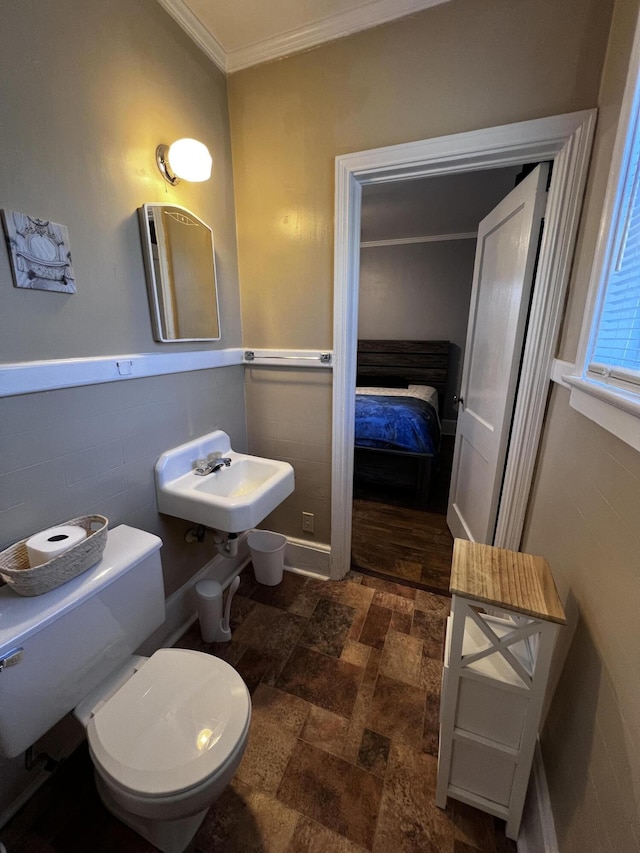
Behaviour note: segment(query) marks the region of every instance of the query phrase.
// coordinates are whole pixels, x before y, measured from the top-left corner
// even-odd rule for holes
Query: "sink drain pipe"
[[[185,534],[185,542],[190,543],[198,542],[201,543],[204,541],[206,532],[212,533],[217,552],[223,556],[229,558],[235,558],[238,553],[238,545],[239,537],[238,533],[228,533],[209,528],[199,524],[198,527],[188,529]]]

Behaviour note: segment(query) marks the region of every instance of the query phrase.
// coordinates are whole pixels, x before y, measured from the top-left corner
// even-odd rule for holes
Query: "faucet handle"
[[[207,460],[209,463],[213,463],[220,459],[222,456],[222,452],[220,451],[216,451],[209,453],[207,456]]]
[[[195,472],[200,473],[204,473],[208,468],[208,462],[206,458],[197,458],[193,463],[193,468]]]

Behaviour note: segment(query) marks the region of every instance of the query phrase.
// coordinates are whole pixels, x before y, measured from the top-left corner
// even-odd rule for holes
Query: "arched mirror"
[[[149,203],[138,209],[154,338],[161,342],[220,340],[220,331],[213,236],[211,228],[191,212],[180,206]]]

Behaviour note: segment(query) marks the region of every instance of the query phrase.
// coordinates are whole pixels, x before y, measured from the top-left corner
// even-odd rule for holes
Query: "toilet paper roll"
[[[67,551],[87,537],[87,533],[83,528],[72,525],[62,525],[42,531],[27,540],[26,545],[30,567],[33,568],[51,560]]]

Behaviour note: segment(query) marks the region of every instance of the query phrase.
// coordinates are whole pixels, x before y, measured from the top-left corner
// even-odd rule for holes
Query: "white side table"
[[[443,809],[449,796],[504,819],[508,838],[517,839],[522,815],[557,629],[567,621],[546,559],[458,539],[454,546],[451,581],[452,607],[447,623],[440,717],[440,737],[436,802]]]

